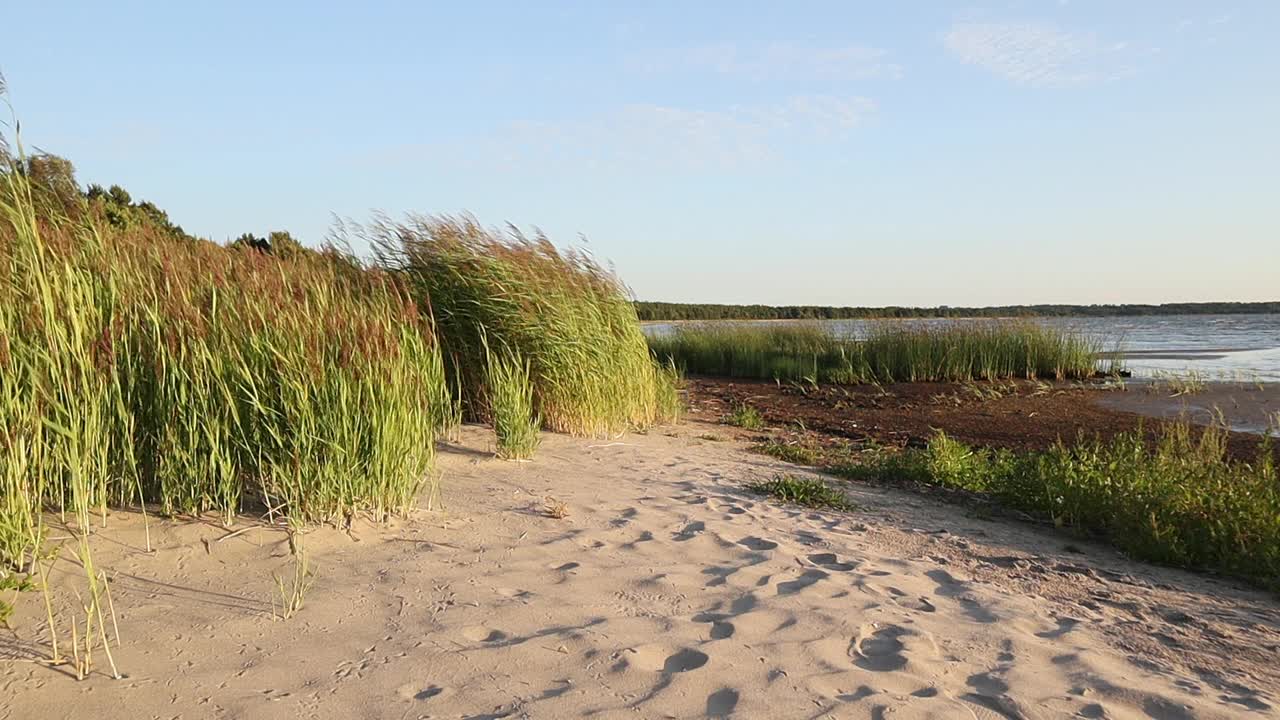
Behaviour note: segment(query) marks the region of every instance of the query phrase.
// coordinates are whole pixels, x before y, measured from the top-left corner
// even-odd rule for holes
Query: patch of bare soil
[[[1115,398],[1135,394],[1135,390],[1119,390],[1102,383],[1050,383],[1031,381],[956,383],[903,383],[880,386],[807,386],[752,380],[694,377],[687,380],[689,412],[694,419],[713,422],[725,417],[737,404],[747,404],[759,410],[768,424],[828,440],[902,447],[923,446],[938,429],[970,445],[1027,451],[1046,449],[1061,440],[1069,443],[1081,436],[1106,438],[1141,428],[1150,433],[1173,417],[1153,417],[1123,409]],[[1258,455],[1259,435],[1233,431],[1227,445],[1232,458],[1253,460]]]

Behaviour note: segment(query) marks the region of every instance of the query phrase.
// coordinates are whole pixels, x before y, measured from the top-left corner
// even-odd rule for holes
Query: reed
[[[496,436],[498,456],[505,459],[518,460],[531,458],[539,443],[539,432],[540,421],[535,412],[533,402],[533,386],[531,382],[529,363],[517,353],[505,347],[494,351],[482,337],[486,358],[486,394],[489,406],[488,410]]]
[[[1097,374],[1100,344],[1084,337],[1021,321],[979,321],[935,327],[908,326],[888,322],[876,325],[865,339],[857,340],[839,336],[818,324],[745,324],[719,323],[678,326],[648,339],[656,358],[674,363],[684,371],[697,374],[824,383],[868,383],[987,380],[1018,378],[1079,379]]]
[[[581,435],[604,436],[630,429],[642,429],[669,418],[675,405],[675,375],[651,359],[627,290],[618,278],[582,251],[559,251],[541,233],[531,238],[510,227],[504,234],[484,228],[472,218],[410,216],[400,223],[383,218],[367,225],[346,224],[337,231],[342,240],[358,239],[377,248],[381,264],[405,278],[424,311],[433,313],[452,383],[460,388],[466,416],[480,419],[487,405],[483,375],[487,369],[483,339],[512,350],[528,363],[535,410],[547,429]]]
[[[360,265],[337,252],[297,254],[286,259],[190,239],[144,225],[118,228],[99,222],[87,206],[62,214],[27,174],[24,150],[0,144],[0,372],[0,585],[48,575],[48,512],[61,517],[74,539],[72,553],[84,571],[83,617],[73,621],[72,654],[78,673],[88,672],[99,649],[111,663],[108,624],[110,597],[106,574],[94,569],[89,525],[105,520],[109,505],[153,504],[169,515],[216,513],[229,524],[247,503],[284,515],[295,525],[367,512],[379,518],[410,507],[433,462],[434,436],[452,422],[454,411],[432,322],[409,296],[402,277]]]

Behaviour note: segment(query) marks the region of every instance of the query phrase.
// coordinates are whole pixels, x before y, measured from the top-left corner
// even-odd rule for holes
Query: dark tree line
[[[781,306],[755,305],[701,304],[636,301],[637,314],[642,321],[703,320],[845,319],[900,318],[1023,317],[1083,316],[1088,317],[1199,314],[1257,314],[1280,313],[1280,301],[1266,302],[1216,302],[1149,304],[1106,304],[1084,305],[1056,304],[991,306],[985,307],[907,307],[893,306],[883,307]]]

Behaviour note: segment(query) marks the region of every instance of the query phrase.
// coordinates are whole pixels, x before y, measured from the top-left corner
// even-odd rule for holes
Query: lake
[[[1191,315],[1031,318],[1030,322],[1083,334],[1099,340],[1108,348],[1118,348],[1125,359],[1125,367],[1139,377],[1150,377],[1159,373],[1200,373],[1210,380],[1254,381],[1280,383],[1280,315],[1272,314],[1236,315]],[[919,327],[936,327],[957,323],[990,322],[985,320],[935,318],[916,319],[815,321],[829,326],[837,333],[856,338],[865,337],[877,324],[890,323]],[[675,326],[670,323],[651,323],[644,326],[645,333],[663,333]]]

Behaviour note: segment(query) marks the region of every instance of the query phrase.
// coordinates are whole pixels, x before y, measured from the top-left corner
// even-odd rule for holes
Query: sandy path
[[[96,677],[80,683],[22,659],[37,651],[38,597],[24,604],[0,650],[11,659],[0,664],[0,718],[695,718],[1179,718],[1272,717],[1280,685],[1280,604],[1268,596],[1194,575],[1126,562],[1114,552],[1029,526],[987,521],[909,493],[860,487],[852,493],[865,510],[846,516],[779,506],[742,493],[740,484],[787,467],[743,452],[741,445],[697,440],[706,427],[684,426],[669,435],[627,436],[615,444],[548,436],[536,462],[511,465],[484,457],[486,434],[472,428],[444,458],[446,513],[424,513],[389,527],[361,525],[351,534],[324,528],[305,537],[319,575],[300,615],[284,623],[270,619],[271,571],[289,567],[284,538],[263,528],[217,543],[227,531],[213,524],[173,523],[151,528],[160,551],[145,555],[136,518],[118,515],[98,541],[100,563],[112,569],[124,643],[116,657],[127,679]],[[540,513],[548,494],[568,503],[570,518],[557,520]]]

